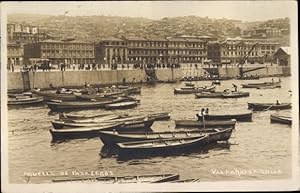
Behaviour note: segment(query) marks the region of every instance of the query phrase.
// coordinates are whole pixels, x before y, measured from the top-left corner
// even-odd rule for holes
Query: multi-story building
[[[128,55],[128,62],[131,63],[139,63],[143,64],[154,63],[167,63],[168,57],[167,58],[168,53],[167,52],[167,40],[163,38],[153,38],[155,37],[148,38],[132,37],[128,37],[124,39],[127,43]]]
[[[34,43],[41,41],[42,41],[49,38],[47,34],[39,32],[39,31],[38,27],[34,26],[25,25],[21,24],[9,23],[7,25],[7,34],[8,42],[13,43],[18,42],[23,44]]]
[[[203,62],[207,57],[207,42],[200,39],[192,38],[168,38],[168,55],[170,59],[169,62],[174,63],[203,63]]]
[[[96,62],[111,64],[116,63],[148,64],[150,63],[152,64],[183,63],[202,62],[206,59],[207,53],[207,41],[202,40],[197,38],[171,38],[149,37],[145,38],[137,37],[127,37],[122,39],[112,38],[102,40],[96,47]]]
[[[29,62],[30,59],[35,58],[44,59],[48,59],[54,64],[64,63],[69,64],[75,63],[76,64],[91,64],[95,62],[95,58],[94,43],[87,43],[72,41],[68,42],[64,41],[46,40],[40,42],[24,45],[24,58],[25,62]]]
[[[7,60],[8,68],[9,68],[13,65],[22,65],[23,63],[24,50],[22,45],[17,43],[8,43],[7,48],[7,56],[8,62]]]
[[[102,39],[98,45],[96,45],[95,50],[95,59],[96,63],[101,64],[110,64],[108,65],[115,64],[121,64],[126,63],[128,59],[127,54],[128,56],[127,50],[127,46],[125,41],[121,39],[115,38],[105,38],[107,39]]]
[[[246,61],[248,63],[257,63],[272,62],[274,53],[278,49],[279,45],[278,43],[272,42],[266,40],[256,39],[240,39],[242,38],[229,39],[229,38],[224,41],[219,43],[219,45],[211,46],[208,47],[209,59],[217,61],[223,61],[230,61],[230,63],[238,64],[245,56],[249,55]],[[220,54],[215,54],[219,51]]]

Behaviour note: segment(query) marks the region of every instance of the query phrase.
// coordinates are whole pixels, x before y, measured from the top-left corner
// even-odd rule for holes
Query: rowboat
[[[48,92],[43,92],[35,90],[32,90],[32,93],[36,95],[41,96],[43,97],[45,101],[55,100],[70,101],[76,101],[77,99],[75,95],[73,94],[59,94]]]
[[[223,141],[225,141],[229,139],[231,135],[233,128],[232,126],[232,128],[222,129],[215,129],[197,130],[185,131],[181,131],[153,132],[140,132],[136,133],[132,132],[128,133],[125,132],[119,133],[116,131],[101,131],[99,132],[99,136],[104,145],[115,145],[116,143],[120,143],[138,141],[142,141],[160,139],[182,138],[200,137],[204,134],[209,134],[210,136],[210,142]]]
[[[270,115],[271,124],[272,123],[279,123],[283,124],[292,125],[292,117],[287,116],[275,115]]]
[[[205,91],[210,92],[214,92],[215,90],[215,86],[211,86],[207,87],[198,87],[182,88],[174,88],[174,94],[187,94],[200,93]]]
[[[224,92],[203,92],[201,93],[196,93],[195,96],[197,98],[222,98],[222,93]]]
[[[193,183],[200,182],[200,180],[196,178],[192,178],[190,179],[184,179],[180,180],[170,181],[170,183]]]
[[[203,122],[202,121],[192,120],[175,120],[175,124],[177,128],[185,128],[189,127],[194,128],[206,128],[223,127],[235,127],[236,121],[234,120],[226,120],[222,121],[216,120],[207,120],[203,125]]]
[[[50,128],[49,130],[52,136],[53,141],[54,140],[58,140],[72,138],[91,138],[96,137],[99,135],[99,131],[102,130],[111,130],[115,129],[116,130],[120,129],[125,125],[122,123],[115,123],[113,124],[105,124],[107,125],[102,124],[101,126],[93,127],[72,128],[64,129],[58,129]]]
[[[138,102],[134,101],[130,101],[126,102],[122,102],[110,104],[106,104],[105,107],[105,109],[111,109],[109,110],[118,109],[126,109],[136,107],[138,104]]]
[[[79,120],[82,119],[89,119],[93,118],[106,116],[108,115],[112,115],[112,113],[106,112],[98,114],[82,114],[62,113],[59,114],[59,119],[64,119],[64,118],[76,120],[79,119]]]
[[[245,88],[257,88],[265,86],[280,86],[281,82],[265,82],[263,83],[256,83],[242,84],[242,87]]]
[[[13,93],[9,93],[6,95],[10,98],[17,98],[28,97],[32,97],[32,92],[24,92],[23,93],[19,93],[15,94]]]
[[[115,103],[122,102],[128,100],[127,98],[119,97],[119,98],[106,101],[66,101],[52,101],[46,102],[46,103],[51,110],[54,111],[60,111],[78,109],[86,109],[101,108],[105,108],[105,105]]]
[[[61,120],[57,120],[51,121],[52,124],[55,129],[73,128],[90,127],[95,127],[102,126],[103,124],[122,123],[124,124],[122,131],[128,131],[126,130],[132,131],[136,130],[149,129],[153,125],[154,119],[150,119],[146,117],[147,118],[137,119],[131,119],[133,120],[125,119],[120,119],[108,120],[101,122],[93,122],[83,123],[77,122],[79,123],[70,122],[66,122]]]
[[[291,109],[291,103],[283,103],[279,104],[273,103],[248,103],[248,108],[254,110],[258,111],[269,110],[274,110],[287,109]]]
[[[86,183],[88,182],[110,184],[117,184],[136,183],[160,183],[173,181],[179,179],[179,175],[177,174],[156,174],[154,175],[148,175],[128,176],[110,176],[104,177],[86,178],[82,178],[58,179],[52,180],[53,182],[58,183],[67,183],[82,182]]]
[[[281,88],[281,85],[279,84],[274,84],[276,85],[272,85],[260,86],[256,88],[258,89],[268,89]]]
[[[64,102],[56,102],[52,101],[54,102],[46,102],[47,106],[52,110],[50,111],[61,111],[77,109],[85,109],[100,108],[104,108],[106,104],[112,103],[112,101],[104,101],[106,102],[99,101],[101,102],[93,101],[82,101]]]
[[[205,145],[209,143],[209,135],[207,134],[203,134],[197,137],[183,138],[156,139],[154,140],[138,141],[130,142],[118,143],[116,144],[119,151],[118,154],[121,156],[129,156],[133,155],[134,156],[138,154],[148,154],[148,155],[153,153],[168,154],[176,153],[180,152],[178,151],[196,149],[194,148],[200,149]]]
[[[30,97],[32,98],[26,97],[22,98],[16,97],[18,98],[8,98],[8,102],[6,103],[10,106],[11,105],[30,105],[41,104],[44,100],[43,98],[39,97]]]
[[[205,120],[229,120],[234,119],[241,122],[245,122],[252,121],[252,112],[244,112],[246,113],[229,114],[210,114],[205,116]],[[202,121],[202,115],[196,114],[196,117],[197,115],[199,121]]]
[[[223,93],[222,94],[222,98],[236,98],[247,97],[251,94],[248,92],[225,92]]]
[[[99,123],[106,122],[112,120],[120,119],[128,117],[129,116],[125,114],[123,115],[115,115],[111,114],[109,115],[100,117],[96,117],[87,119],[73,119],[65,118],[61,116],[59,119],[61,121],[73,123]]]

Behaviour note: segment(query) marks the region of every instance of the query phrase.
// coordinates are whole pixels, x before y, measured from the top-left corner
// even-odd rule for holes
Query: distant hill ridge
[[[60,15],[56,16],[48,15],[26,14],[14,14],[8,16],[8,22],[20,23],[38,26],[43,30],[53,36],[57,36],[62,37],[71,36],[79,40],[92,42],[96,42],[103,38],[112,37],[136,36],[141,37],[158,36],[156,37],[179,36],[184,35],[201,36],[205,35],[212,36],[219,38],[241,36],[243,31],[250,28],[269,27],[285,28],[289,27],[289,18],[281,18],[273,20],[254,22],[243,22],[238,20],[222,19],[213,19],[206,17],[191,16],[177,17],[166,17],[159,20],[154,20],[141,17],[133,17],[105,16],[101,15],[97,16],[66,16]]]

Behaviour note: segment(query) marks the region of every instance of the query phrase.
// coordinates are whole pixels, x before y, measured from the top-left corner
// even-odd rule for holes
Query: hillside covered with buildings
[[[230,37],[244,36],[250,38],[273,38],[287,36],[289,35],[289,20],[288,18],[256,22],[243,22],[239,20],[219,19],[214,19],[206,17],[191,16],[167,18],[163,18],[159,20],[153,20],[145,18],[124,17],[114,16],[59,16],[14,14],[8,17],[8,22],[39,26],[39,30],[46,33],[53,38],[58,37],[72,37],[78,40],[90,42],[97,42],[103,38],[114,37],[118,37],[118,38],[131,36],[144,37],[154,36],[161,37],[178,37],[183,35],[200,36],[212,36],[219,39]],[[287,40],[290,38],[284,38]]]

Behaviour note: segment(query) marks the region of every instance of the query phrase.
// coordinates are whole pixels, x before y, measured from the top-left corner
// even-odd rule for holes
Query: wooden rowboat
[[[9,106],[14,105],[32,105],[39,104],[43,103],[44,99],[40,97],[33,97],[29,98],[29,97],[20,98],[16,97],[18,98],[8,98],[8,102],[7,103]]]
[[[196,93],[195,96],[197,98],[222,98],[222,93],[224,92],[203,92],[201,93]]]
[[[112,120],[107,120],[100,123],[100,122],[79,123],[65,122],[66,121],[57,120],[51,121],[52,124],[55,129],[65,129],[72,128],[77,129],[75,128],[90,127],[96,127],[100,126],[100,127],[104,124],[123,123],[124,125],[122,128],[121,132],[130,131],[141,130],[145,130],[150,129],[153,124],[155,120],[153,119],[144,118],[144,119],[129,120],[119,119],[121,120],[116,119]]]
[[[267,86],[280,86],[281,82],[266,82],[262,83],[256,83],[242,84],[242,88],[257,88]]]
[[[233,128],[232,126],[232,128],[222,129],[212,129],[200,130],[180,131],[176,131],[170,132],[172,131],[162,132],[140,132],[136,133],[132,132],[128,133],[125,132],[119,133],[116,131],[101,131],[99,132],[99,136],[104,145],[115,145],[116,143],[120,143],[138,141],[142,141],[160,139],[182,138],[200,137],[204,134],[209,134],[210,136],[210,142],[222,141],[226,141],[230,138]]]
[[[272,123],[279,123],[288,125],[292,125],[292,117],[286,116],[274,115],[270,115],[271,124]]]
[[[222,98],[236,98],[247,97],[251,94],[248,92],[231,92],[227,93],[225,92],[223,93],[222,94]]]
[[[182,88],[174,88],[174,94],[191,94],[205,92],[205,91],[208,92],[214,92],[215,90],[215,86],[211,86],[207,87],[198,87]]]
[[[70,129],[72,128],[66,129],[55,129],[53,128],[49,129],[50,132],[54,141],[57,140],[73,138],[91,138],[96,137],[99,135],[99,131],[102,130],[111,130],[116,129],[114,130],[120,129],[125,125],[122,123],[116,123],[114,124],[105,124],[107,125],[102,124],[101,126],[93,127],[88,127],[76,128]]]
[[[241,122],[243,121],[244,122],[252,121],[252,112],[244,112],[246,113],[229,114],[210,114],[205,116],[205,120],[229,120],[234,119]],[[201,121],[203,120],[201,115],[197,114],[195,115],[197,116],[199,121]]]
[[[52,180],[53,182],[58,183],[65,183],[84,182],[84,183],[91,182],[95,183],[112,184],[118,184],[137,183],[159,183],[168,182],[179,179],[179,175],[177,174],[157,174],[153,175],[149,175],[129,176],[109,176],[105,177],[87,178],[80,178],[58,179]]]
[[[182,138],[160,139],[154,140],[138,141],[132,142],[118,143],[116,144],[119,150],[119,152],[118,152],[120,156],[129,156],[135,154],[135,155],[142,154],[149,154],[147,155],[154,153],[165,154],[169,154],[173,152],[177,152],[187,150],[196,149],[194,148],[201,149],[205,144],[206,146],[209,142],[209,135],[205,134],[202,135],[197,137],[186,138]]]
[[[236,123],[236,121],[230,120],[226,120],[222,121],[218,120],[207,120],[203,125],[203,122],[202,121],[192,120],[175,120],[175,124],[177,128],[198,128],[203,129],[205,124],[205,128],[224,127],[222,128],[229,127],[234,127]]]
[[[273,103],[248,103],[248,108],[256,111],[273,110],[287,109],[291,109],[291,103],[283,103],[279,104]]]
[[[71,93],[72,94],[58,94],[50,92],[43,92],[35,90],[32,90],[32,93],[43,97],[45,101],[55,100],[68,101],[76,101],[77,99],[75,95]]]
[[[109,115],[112,115],[112,113],[106,112],[98,114],[76,114],[72,113],[74,114],[68,113],[60,113],[59,115],[59,119],[61,119],[65,118],[74,120],[89,119],[94,118],[101,117]]]
[[[109,110],[118,109],[126,109],[136,107],[138,104],[138,102],[134,101],[131,101],[127,102],[122,102],[118,103],[108,104],[105,105],[105,109],[111,109]]]
[[[276,85],[272,85],[260,86],[256,88],[258,89],[268,89],[281,88],[281,85],[275,84]]]

